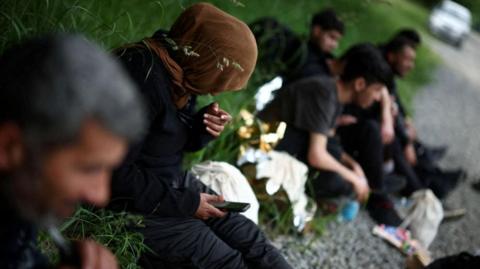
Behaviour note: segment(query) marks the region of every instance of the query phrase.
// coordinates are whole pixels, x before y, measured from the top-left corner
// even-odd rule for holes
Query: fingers
[[[210,134],[215,137],[219,137],[221,133],[221,131],[216,131],[210,128],[211,127],[206,127],[206,131]]]
[[[203,121],[206,126],[206,128],[207,132],[216,137],[218,137],[224,129],[226,124],[231,121],[232,117],[226,112],[220,109],[219,109],[217,114],[215,115],[214,115],[207,113],[204,114],[204,119]]]
[[[204,120],[207,120],[213,123],[221,125],[225,125],[226,123],[230,122],[232,118],[231,115],[226,112],[222,110],[219,111],[219,112],[215,114],[205,113],[204,116]]]
[[[97,260],[97,251],[95,250],[95,246],[93,242],[89,240],[85,241],[79,242],[79,249],[81,257],[81,259],[82,269],[87,269],[96,268]]]
[[[206,124],[208,123],[216,125],[223,126],[229,122],[229,120],[225,119],[220,118],[222,117],[212,115],[210,114],[204,114],[204,123]]]
[[[220,218],[225,216],[226,214],[226,212],[221,211],[221,210],[214,207],[215,206],[210,205],[211,208],[207,211],[209,216],[208,217]]]
[[[217,113],[219,109],[219,104],[216,102],[215,102],[211,104],[211,107],[214,112]]]
[[[205,196],[205,200],[207,203],[211,203],[222,202],[223,200],[223,196],[212,195],[204,193],[201,194]]]
[[[368,197],[369,192],[367,187],[367,189],[363,189],[358,191],[357,196],[358,201],[362,203],[366,201]]]
[[[82,269],[117,269],[118,267],[115,257],[110,251],[101,245],[96,242],[89,240],[79,242],[79,249],[81,257],[82,265]]]
[[[222,202],[224,201],[224,197],[222,195],[218,196],[216,195],[202,194],[205,198],[205,202],[207,203],[206,208],[206,215],[202,216],[204,220],[209,218],[212,217],[218,217],[216,218],[224,217],[226,213],[217,208],[210,204],[213,203],[217,203]]]
[[[98,248],[98,253],[99,251],[100,255],[98,255],[99,259],[98,266],[99,264],[98,268],[107,269],[117,269],[118,267],[115,257],[110,251],[102,246],[97,244]]]
[[[369,195],[370,189],[368,186],[368,184],[365,178],[359,178],[359,183],[358,181],[355,185],[355,191],[357,195],[357,200],[362,203],[366,201],[367,200]]]
[[[336,122],[338,126],[345,126],[357,123],[357,118],[353,116],[349,115],[342,115],[337,118]]]
[[[357,118],[353,116],[347,116],[346,115],[345,120],[347,124],[352,124],[357,123]]]

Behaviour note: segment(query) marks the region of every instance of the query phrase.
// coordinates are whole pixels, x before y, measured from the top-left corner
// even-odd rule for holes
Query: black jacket
[[[176,187],[176,183],[186,175],[182,170],[183,155],[185,151],[197,151],[214,138],[206,132],[203,123],[203,109],[194,114],[195,97],[191,98],[185,108],[178,110],[173,103],[171,88],[172,83],[166,69],[161,61],[153,52],[142,46],[137,46],[118,52],[121,61],[137,85],[147,107],[149,127],[147,134],[141,142],[132,146],[126,160],[114,173],[112,180],[112,199],[111,208],[119,210],[124,209],[142,214],[156,214],[167,217],[178,217],[193,216],[199,204],[200,198],[199,193],[187,188]]]
[[[41,253],[37,247],[37,230],[35,225],[20,218],[2,197],[0,197],[0,213],[2,217],[2,221],[0,223],[0,268],[11,269],[23,268],[28,269],[35,269],[48,268],[47,259]]]

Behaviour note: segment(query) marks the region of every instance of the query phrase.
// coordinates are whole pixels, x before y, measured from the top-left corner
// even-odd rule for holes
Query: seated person
[[[307,164],[312,169],[321,172],[319,177],[313,180],[316,194],[347,195],[354,191],[359,201],[366,201],[371,187],[373,192],[370,196],[367,206],[373,218],[379,222],[391,225],[398,225],[400,220],[388,198],[383,194],[382,187],[383,182],[377,178],[368,178],[368,183],[361,168],[347,155],[338,150],[339,154],[331,155],[335,150],[328,149],[327,139],[332,136],[331,131],[335,124],[336,118],[340,113],[342,105],[353,103],[365,108],[370,106],[373,102],[380,99],[390,74],[388,66],[377,49],[369,44],[360,44],[349,49],[342,58],[343,68],[338,80],[330,77],[315,76],[297,81],[281,88],[274,99],[258,114],[259,118],[267,122],[274,122],[283,121],[287,123],[287,128],[284,137],[277,146],[276,150],[285,151]],[[339,148],[337,143],[334,147]]]
[[[436,155],[433,150],[423,145],[418,139],[416,135],[416,131],[410,119],[409,120],[396,86],[394,77],[390,84],[390,89],[391,98],[398,108],[398,111],[395,115],[395,138],[392,144],[391,149],[396,169],[407,177],[407,185],[404,194],[407,195],[416,190],[423,188],[431,188],[439,198],[443,198],[449,190],[453,189],[462,173],[462,170],[442,171],[436,164],[434,158],[429,158],[430,154]],[[385,58],[392,70],[395,77],[403,78],[415,67],[416,51],[418,44],[417,39],[404,35],[395,37],[381,47]],[[419,152],[422,153],[419,160]]]
[[[333,76],[331,65],[332,53],[337,47],[344,33],[344,24],[337,15],[333,9],[325,9],[313,15],[310,28],[310,36],[308,41],[306,59],[303,65],[296,70],[291,70],[285,78],[284,86],[285,85],[302,78],[318,75]]]
[[[284,85],[292,82],[301,78],[319,74],[324,75],[332,75],[331,66],[332,53],[336,48],[344,33],[344,25],[333,9],[324,9],[314,15],[311,22],[310,35],[308,41],[306,42],[288,27],[272,17],[262,17],[256,20],[249,25],[255,35],[260,52],[259,59],[259,64],[261,69],[266,69],[266,73],[276,73],[283,78]]]
[[[98,206],[104,206],[109,198],[110,173],[121,161],[127,150],[127,141],[137,139],[143,127],[143,110],[132,83],[115,60],[82,37],[62,34],[30,40],[6,50],[0,58],[0,210],[3,219],[0,224],[0,268],[52,268],[36,246],[37,229],[52,229],[75,211],[76,203],[88,203]],[[118,268],[116,260],[110,251],[91,240],[77,242],[74,254],[81,264],[67,264],[61,258],[59,267],[70,266],[101,269]]]
[[[112,185],[112,208],[144,215],[145,227],[137,230],[144,235],[146,245],[152,250],[142,257],[143,266],[149,268],[178,268],[183,264],[200,268],[291,268],[279,252],[252,221],[239,214],[223,212],[211,205],[224,199],[220,196],[213,194],[198,180],[181,170],[184,152],[198,150],[211,140],[219,135],[232,117],[215,103],[194,113],[195,95],[217,94],[227,91],[240,90],[245,86],[254,69],[257,57],[257,49],[254,37],[247,25],[210,4],[200,3],[187,8],[177,19],[169,31],[157,31],[153,37],[117,50],[120,59],[137,84],[147,106],[149,130],[143,141],[131,148],[128,158],[114,174]]]

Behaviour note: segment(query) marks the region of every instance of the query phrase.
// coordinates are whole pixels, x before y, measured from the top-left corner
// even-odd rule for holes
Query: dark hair
[[[389,42],[379,46],[384,56],[385,56],[390,53],[396,53],[400,52],[406,47],[410,47],[414,49],[415,49],[415,44],[408,38],[401,36],[400,36],[392,38]]]
[[[356,44],[350,48],[341,56],[340,60],[344,66],[340,78],[343,82],[349,82],[360,77],[364,78],[367,84],[380,83],[387,85],[390,81],[391,73],[390,67],[382,56],[379,50],[373,45],[369,43]]]
[[[28,40],[5,51],[0,57],[0,123],[7,122],[13,122],[21,128],[24,135],[26,146],[36,150],[43,150],[75,141],[85,120],[91,118],[96,120],[106,129],[119,136],[130,140],[138,138],[144,127],[144,109],[136,93],[134,85],[117,62],[99,48],[78,35],[64,34],[57,34]]]
[[[421,37],[419,33],[414,29],[408,28],[402,28],[404,29],[400,29],[394,36],[393,39],[400,37],[403,37],[411,41],[411,42],[415,47],[421,44]]]
[[[315,26],[319,26],[324,30],[328,31],[331,30],[335,30],[341,33],[342,34],[344,34],[345,29],[344,28],[344,24],[339,18],[334,10],[330,8],[322,10],[314,15],[311,22],[311,27],[313,28]]]

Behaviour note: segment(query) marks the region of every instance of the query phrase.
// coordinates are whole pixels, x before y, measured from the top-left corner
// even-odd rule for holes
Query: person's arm
[[[169,179],[159,178],[148,169],[137,162],[143,145],[143,140],[131,146],[128,154],[122,165],[114,171],[112,178],[112,201],[123,200],[128,200],[130,205],[136,211],[145,214],[159,214],[163,216],[193,216],[198,208],[200,201],[200,195],[192,190],[186,189],[174,189],[170,186]],[[166,96],[161,94],[165,92],[164,87],[168,87],[165,72],[159,67],[150,54],[145,48],[138,47],[134,47],[124,50],[120,55],[120,59],[123,65],[129,74],[136,83],[145,103],[147,118],[147,126],[149,129],[157,117],[161,116],[164,112]]]
[[[84,240],[76,242],[76,246],[78,250],[79,254],[81,268],[102,269],[115,269],[119,268],[117,261],[115,257],[112,252],[102,245],[95,242],[91,240]],[[60,264],[55,268],[60,269],[70,269],[74,268],[73,266]]]
[[[360,201],[365,201],[368,196],[369,190],[368,185],[365,179],[358,176],[354,172],[343,165],[339,162],[332,156],[328,152],[326,148],[327,136],[319,133],[310,133],[310,141],[309,145],[308,156],[307,156],[309,165],[317,169],[325,170],[335,172],[348,181],[353,185]]]
[[[344,165],[352,170],[358,176],[363,178],[367,178],[366,177],[363,170],[358,162],[355,161],[350,155],[345,152],[342,152],[341,157],[341,161]]]
[[[394,118],[392,112],[392,101],[389,92],[385,86],[382,90],[382,95],[380,103],[381,105],[381,135],[383,144],[390,144],[393,140],[395,136],[394,125]]]

